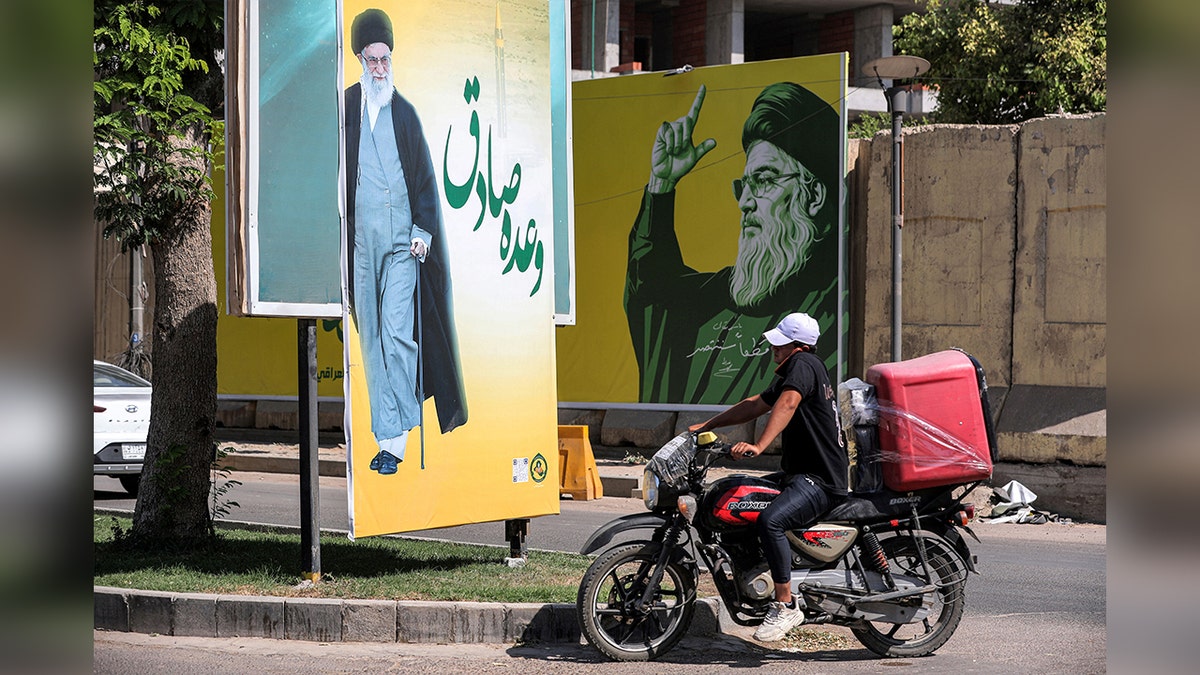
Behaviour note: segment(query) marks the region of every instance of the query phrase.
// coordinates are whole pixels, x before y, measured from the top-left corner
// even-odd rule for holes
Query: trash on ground
[[[1013,480],[1002,487],[994,487],[992,500],[994,500],[990,517],[980,518],[980,522],[992,524],[1005,523],[1043,524],[1050,522],[1069,522],[1069,519],[1062,519],[1056,514],[1038,510],[1030,505],[1038,498],[1036,494],[1018,481]]]

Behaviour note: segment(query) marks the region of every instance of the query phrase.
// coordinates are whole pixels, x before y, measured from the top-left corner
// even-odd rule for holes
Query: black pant
[[[830,508],[831,500],[825,490],[803,474],[784,475],[780,481],[783,490],[760,515],[756,524],[761,543],[775,583],[788,583],[791,577],[791,549],[785,533],[790,530],[802,529],[811,525]]]

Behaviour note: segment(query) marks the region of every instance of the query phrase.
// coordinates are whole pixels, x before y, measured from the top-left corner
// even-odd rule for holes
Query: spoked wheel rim
[[[911,623],[866,622],[853,630],[858,639],[873,652],[886,656],[919,656],[932,653],[949,639],[960,622],[965,602],[964,592],[966,572],[958,556],[943,545],[939,539],[923,538],[929,565],[928,574],[922,563],[916,546],[910,536],[896,536],[881,541],[889,561],[892,574],[915,578],[937,586],[940,590],[909,600],[918,604],[923,617]]]
[[[616,550],[598,560],[585,578],[579,605],[584,634],[593,645],[612,658],[620,660],[649,660],[668,650],[682,637],[690,620],[694,599],[694,582],[688,571],[678,564],[669,562],[664,566],[658,586],[649,596],[649,602],[643,602],[646,588],[655,570],[658,547],[633,545]]]
[[[594,605],[599,628],[614,645],[624,649],[639,649],[657,646],[669,635],[680,619],[684,598],[682,585],[669,567],[648,605],[642,605],[641,600],[653,567],[653,559],[633,558],[616,565],[605,575],[597,589],[597,598]]]

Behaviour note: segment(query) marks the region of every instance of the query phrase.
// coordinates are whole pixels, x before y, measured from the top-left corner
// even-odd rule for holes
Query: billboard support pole
[[[298,319],[298,375],[300,506],[302,565],[304,579],[314,583],[320,581],[321,573],[319,530],[319,489],[317,386],[316,320],[311,318]]]
[[[524,566],[528,558],[526,543],[526,539],[528,531],[529,519],[525,518],[505,520],[505,536],[510,545],[509,554],[504,560],[509,567],[520,567]]]

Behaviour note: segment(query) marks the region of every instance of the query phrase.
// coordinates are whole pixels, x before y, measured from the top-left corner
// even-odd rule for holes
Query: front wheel
[[[912,577],[937,586],[937,590],[922,596],[921,601],[926,612],[922,620],[906,624],[893,624],[882,622],[867,622],[851,629],[857,639],[873,653],[887,657],[917,657],[931,654],[945,643],[956,629],[964,612],[966,568],[959,555],[939,537],[923,532],[918,534],[928,561],[928,573],[912,536],[897,535],[880,541],[889,563],[892,574]]]
[[[582,580],[577,599],[577,610],[581,627],[588,642],[610,658],[620,661],[646,661],[657,657],[671,649],[685,634],[694,610],[696,579],[695,572],[674,561],[668,561],[662,571],[661,580],[649,595],[649,602],[642,602],[654,574],[661,545],[638,543],[616,547],[600,555],[589,568]]]

